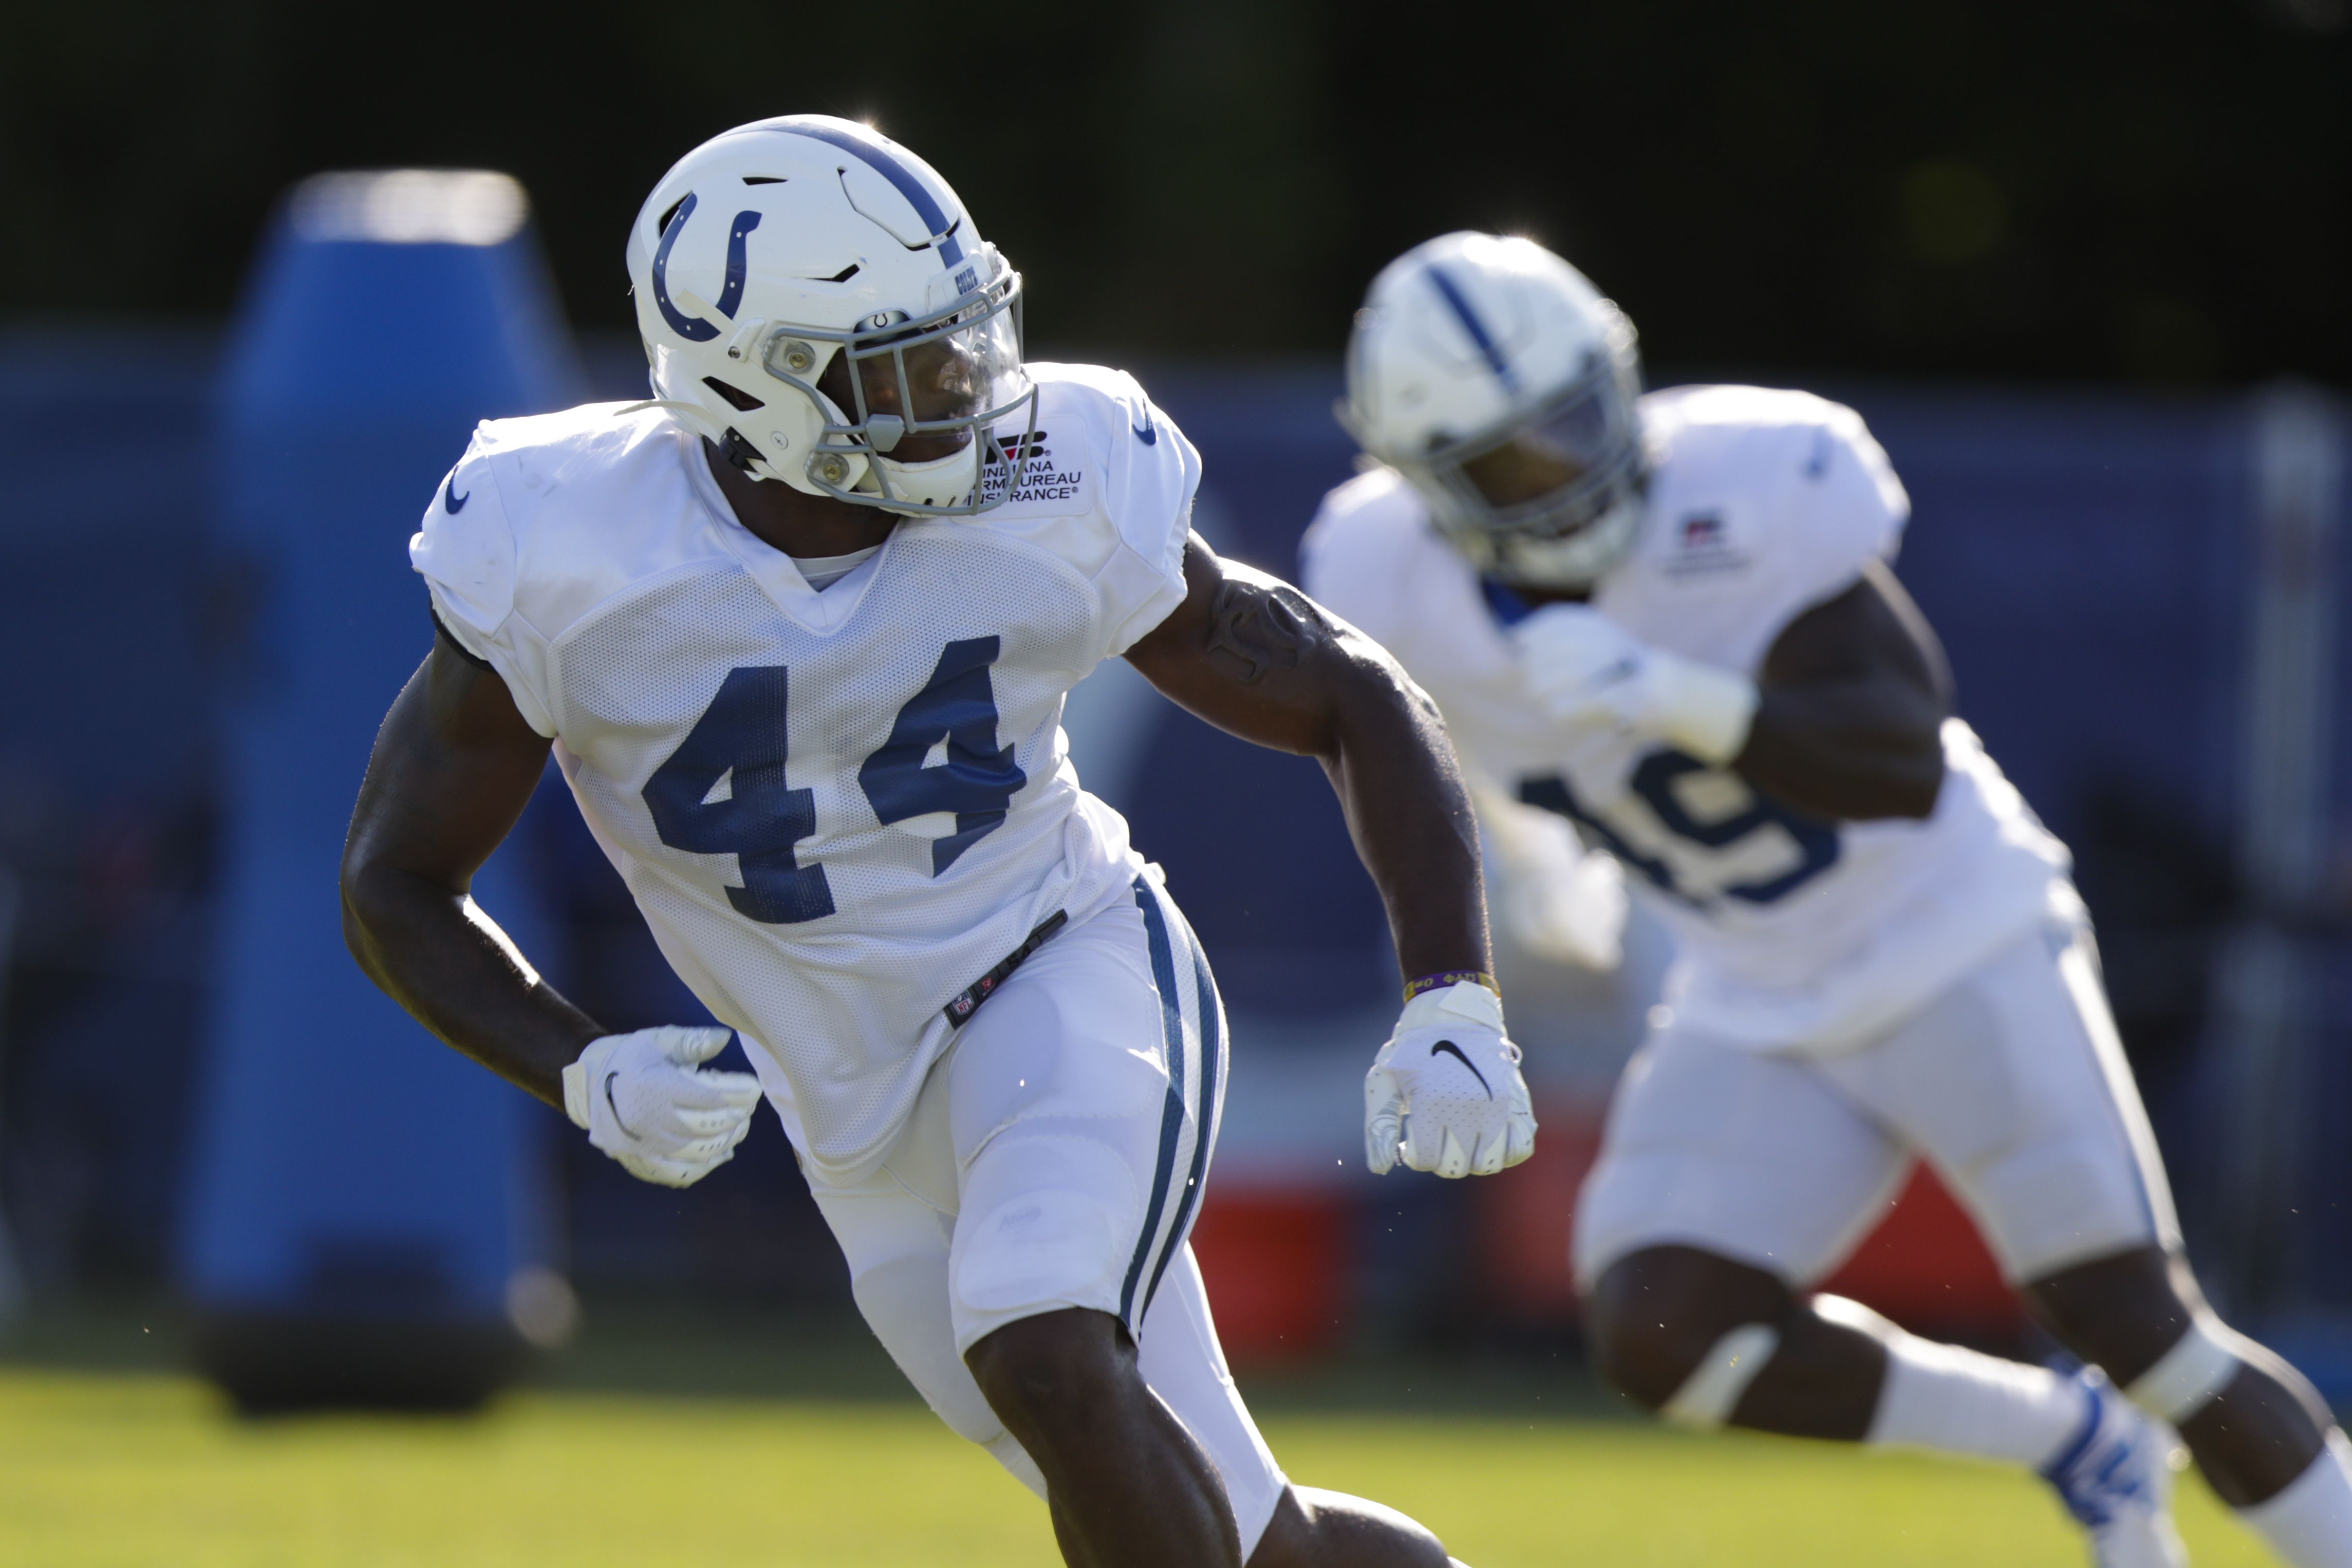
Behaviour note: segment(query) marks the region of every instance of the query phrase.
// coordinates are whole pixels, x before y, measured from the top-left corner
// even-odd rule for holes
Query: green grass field
[[[884,1400],[726,1400],[569,1392],[519,1394],[478,1421],[326,1418],[241,1424],[196,1383],[165,1373],[0,1366],[0,1563],[65,1568],[436,1568],[861,1565],[1001,1565],[1055,1563],[1041,1507],[919,1407]],[[1265,1425],[1294,1479],[1375,1496],[1423,1517],[1476,1568],[1568,1564],[1952,1565],[2077,1564],[2079,1546],[2038,1484],[1990,1467],[1863,1454],[1772,1439],[1687,1437],[1636,1422],[1460,1415],[1408,1417],[1276,1408]],[[2203,1568],[2265,1561],[2193,1479],[2182,1488],[2182,1525]]]

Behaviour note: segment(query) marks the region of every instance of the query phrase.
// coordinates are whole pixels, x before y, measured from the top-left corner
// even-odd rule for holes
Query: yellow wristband
[[[1499,988],[1492,973],[1477,971],[1448,971],[1421,976],[1407,983],[1403,989],[1403,999],[1407,1004],[1423,993],[1464,983],[1476,984],[1499,995]]]

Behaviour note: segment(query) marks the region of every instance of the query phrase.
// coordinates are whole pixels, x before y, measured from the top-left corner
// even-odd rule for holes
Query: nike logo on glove
[[[613,1112],[615,1126],[623,1132],[633,1140],[638,1139],[638,1135],[626,1126],[613,1098],[613,1086],[619,1075],[616,1070],[605,1074],[603,1087],[608,1107]]]
[[[451,516],[460,512],[470,499],[470,492],[460,496],[455,489],[455,475],[453,470],[446,488],[444,500],[447,511]]]
[[[1156,445],[1157,430],[1148,408],[1144,415],[1144,422],[1141,427],[1131,427],[1131,432],[1146,445]]]
[[[1450,1054],[1462,1063],[1478,1080],[1486,1090],[1490,1100],[1494,1098],[1491,1087],[1484,1076],[1469,1059],[1457,1044],[1450,1040],[1440,1040],[1431,1047],[1430,1055],[1433,1057],[1443,1054]]]

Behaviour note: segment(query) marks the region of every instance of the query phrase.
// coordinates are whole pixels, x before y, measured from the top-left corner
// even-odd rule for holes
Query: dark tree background
[[[734,121],[802,109],[868,116],[937,163],[1031,279],[1033,339],[1153,353],[1332,351],[1368,276],[1393,251],[1449,226],[1517,228],[1569,253],[1630,308],[1654,357],[1681,364],[2015,378],[2232,383],[2285,371],[2352,381],[2352,47],[2342,0],[1730,0],[1380,8],[1309,0],[815,5],[794,0],[296,5],[288,0],[0,0],[0,313],[227,310],[271,204],[292,180],[320,168],[413,163],[500,166],[527,182],[571,312],[583,326],[626,326],[620,240],[643,191],[693,142]]]

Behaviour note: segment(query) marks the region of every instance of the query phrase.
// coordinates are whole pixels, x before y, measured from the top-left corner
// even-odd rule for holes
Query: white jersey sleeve
[[[1058,383],[1059,406],[1091,424],[1088,446],[1101,457],[1100,505],[1117,531],[1117,543],[1095,576],[1106,658],[1122,654],[1168,616],[1185,596],[1183,557],[1202,465],[1198,451],[1129,374],[1097,366],[1035,366]]]
[[[535,731],[552,738],[557,730],[546,692],[549,664],[545,642],[515,608],[520,552],[495,464],[488,448],[488,426],[477,436],[433,500],[408,547],[412,566],[425,579],[436,620],[461,647],[489,665],[504,680],[519,710]]]
[[[1700,386],[1652,393],[1642,404],[1655,458],[1645,531],[1633,559],[1605,584],[1595,603],[1645,639],[1734,668],[1753,672],[1789,621],[1849,588],[1872,560],[1892,560],[1909,514],[1909,501],[1885,453],[1853,410],[1807,393],[1742,386]]]
[[[1883,449],[1854,410],[1807,395],[1801,458],[1793,462],[1794,479],[1784,493],[1772,584],[1788,608],[1783,622],[1851,587],[1869,561],[1893,561],[1909,514],[1909,500]]]

